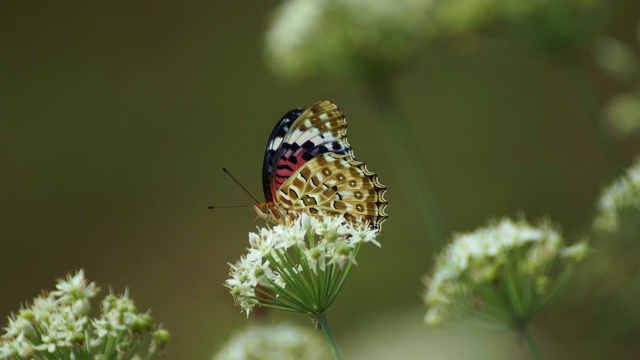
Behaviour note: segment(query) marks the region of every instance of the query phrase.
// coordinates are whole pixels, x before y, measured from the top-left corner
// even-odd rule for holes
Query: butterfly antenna
[[[245,205],[232,205],[230,206],[208,206],[208,209],[212,209],[227,208],[246,208],[251,206]]]
[[[258,204],[260,203],[256,198],[252,196],[248,190],[243,186],[230,174],[226,168],[221,169],[230,176],[245,192],[254,200],[256,204]]]

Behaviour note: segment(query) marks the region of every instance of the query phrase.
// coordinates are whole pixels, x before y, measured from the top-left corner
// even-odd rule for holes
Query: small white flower
[[[589,251],[589,247],[585,241],[582,241],[563,249],[561,252],[561,256],[579,262],[585,258]]]
[[[24,309],[24,308],[19,311],[18,315],[12,314],[9,317],[9,322],[8,326],[3,329],[6,331],[5,338],[12,338],[19,342],[26,336],[33,335],[34,329],[32,322],[34,316],[32,311],[29,309]]]
[[[46,297],[39,297],[35,299],[33,304],[31,308],[32,308],[34,315],[35,321],[39,323],[47,323],[52,313],[56,312],[56,301],[52,294],[48,294],[50,295]]]
[[[255,263],[250,274],[251,283],[255,285],[259,285],[266,286],[270,285],[273,280],[275,275],[267,260],[263,260]]]
[[[300,222],[300,227],[306,231],[308,231],[318,226],[319,221],[316,218],[308,216],[300,216],[295,220]]]
[[[255,248],[255,249],[259,248],[262,242],[262,238],[259,234],[251,232],[249,234],[249,243],[251,248]]]
[[[377,231],[371,229],[367,227],[355,227],[351,233],[352,237],[351,236],[350,240],[354,245],[358,243],[371,243],[378,247],[381,247],[381,244],[376,240],[376,236],[378,235]]]
[[[23,342],[18,340],[13,340],[15,341],[5,341],[1,343],[0,344],[0,359],[11,358],[12,358],[16,357],[20,355],[19,346],[24,343]]]
[[[34,348],[41,351],[47,351],[50,353],[54,353],[58,347],[62,347],[69,346],[66,342],[66,337],[61,334],[53,329],[49,329],[48,333],[41,334],[41,338],[42,344],[35,346]]]
[[[337,264],[341,269],[348,262],[350,262],[357,266],[356,261],[353,255],[353,246],[345,239],[340,239],[328,244],[327,249],[328,257],[329,259],[328,264]]]
[[[59,290],[51,292],[51,295],[58,297],[58,302],[65,303],[74,303],[75,301],[94,297],[99,290],[93,282],[87,284],[87,283],[84,277],[84,272],[81,268],[74,276],[68,275],[65,282],[65,280],[59,281],[56,287]]]
[[[28,359],[33,357],[34,348],[32,344],[26,341],[14,339],[13,340],[5,341],[0,341],[0,359],[15,359],[19,358]]]
[[[303,250],[306,260],[312,270],[317,277],[319,271],[324,272],[326,267],[326,260],[325,262],[326,256],[324,250],[316,246],[311,247]]]
[[[250,235],[250,245],[258,253],[260,257],[277,257],[277,251],[288,249],[288,243],[283,240],[287,238],[279,232],[277,232],[273,229],[264,228],[260,230],[260,234]],[[251,244],[252,239],[256,244]],[[258,235],[257,239],[255,235]]]
[[[307,231],[301,225],[300,221],[295,221],[298,223],[293,226],[284,229],[280,235],[283,239],[283,241],[286,245],[286,248],[294,247],[303,248],[306,246],[305,239],[306,241]]]
[[[105,314],[100,318],[91,321],[95,333],[99,339],[103,339],[109,336],[116,338],[118,330],[123,330],[125,327],[117,322],[116,320],[114,325],[113,319],[108,319]],[[110,313],[112,318],[114,313]]]

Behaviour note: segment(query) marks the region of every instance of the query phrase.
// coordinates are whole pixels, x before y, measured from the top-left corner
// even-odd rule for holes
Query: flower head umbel
[[[605,190],[598,203],[598,214],[594,222],[594,227],[599,231],[606,234],[611,234],[624,239],[630,238],[636,240],[640,239],[640,157],[633,166],[627,170],[627,173],[621,177]]]
[[[344,223],[340,220],[327,217],[323,220],[303,214],[289,225],[279,225],[269,229],[262,229],[258,232],[249,234],[250,247],[247,254],[231,266],[230,277],[225,284],[230,290],[236,301],[248,315],[255,305],[302,313],[315,317],[323,315],[335,299],[353,264],[356,264],[356,257],[362,243],[370,242],[379,246],[376,240],[377,231]]]
[[[289,359],[294,360],[300,359],[311,360],[328,360],[332,359],[331,351],[322,340],[313,330],[286,324],[271,324],[269,325],[253,325],[241,332],[234,335],[224,348],[220,350],[213,360],[242,360],[246,359],[275,360]]]
[[[430,325],[436,325],[450,318],[476,315],[513,326],[522,326],[532,317],[544,309],[556,294],[569,273],[569,267],[561,262],[574,263],[582,260],[588,250],[585,243],[579,243],[570,247],[564,246],[561,234],[546,221],[536,228],[523,220],[515,222],[509,219],[504,220],[473,232],[455,236],[452,243],[438,256],[433,274],[425,280],[427,287],[424,298],[429,309],[424,320]]]
[[[17,314],[11,314],[5,334],[0,338],[0,359],[46,358],[50,359],[121,358],[130,358],[135,355],[147,335],[153,329],[153,320],[148,313],[139,313],[126,293],[120,296],[108,295],[102,303],[100,317],[96,319],[88,319],[90,307],[89,300],[97,295],[99,288],[92,282],[88,284],[81,269],[76,274],[58,282],[56,286],[57,290],[34,299],[30,306],[23,306]],[[162,329],[154,331],[147,355],[147,359],[159,352],[168,340],[168,333]]]

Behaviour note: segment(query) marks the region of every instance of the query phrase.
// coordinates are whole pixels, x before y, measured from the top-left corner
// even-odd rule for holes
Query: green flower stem
[[[537,345],[531,336],[525,324],[518,326],[517,325],[516,330],[519,335],[524,341],[531,352],[534,359],[537,360],[544,360]]]
[[[343,360],[338,350],[337,345],[333,337],[326,318],[326,313],[324,313],[314,320],[314,323],[316,323],[316,326],[320,328],[323,332],[330,346],[332,352],[336,360]]]
[[[424,160],[419,156],[420,152],[416,145],[415,135],[410,128],[405,116],[401,113],[399,103],[394,93],[392,82],[390,78],[381,77],[372,80],[369,84],[369,93],[373,104],[377,109],[380,115],[381,128],[390,144],[393,159],[397,166],[398,177],[404,181],[405,197],[413,201],[429,241],[433,244],[441,244],[449,234],[429,179]]]

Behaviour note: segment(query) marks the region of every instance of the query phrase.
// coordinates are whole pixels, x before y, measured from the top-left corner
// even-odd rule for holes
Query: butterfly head
[[[259,203],[255,205],[253,205],[253,208],[257,215],[261,218],[269,220],[268,219],[270,213],[269,210],[267,203]]]
[[[253,206],[254,210],[259,217],[276,224],[281,224],[285,221],[282,220],[285,219],[287,214],[286,210],[282,209],[274,204],[272,203],[258,203]]]

